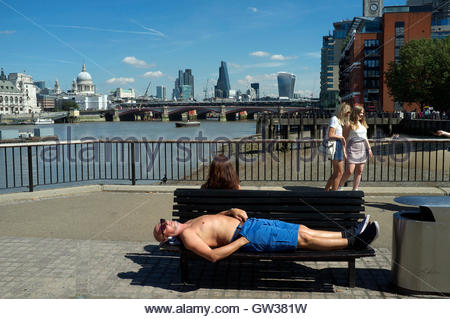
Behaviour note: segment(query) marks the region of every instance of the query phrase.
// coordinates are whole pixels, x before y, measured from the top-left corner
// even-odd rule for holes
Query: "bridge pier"
[[[70,110],[69,113],[68,119],[68,123],[79,123],[80,121],[80,114],[79,110]]]
[[[161,116],[162,120],[162,122],[169,122],[169,115],[168,106],[163,106],[163,111]]]
[[[219,119],[220,122],[227,122],[226,115],[225,107],[223,104],[221,107]]]

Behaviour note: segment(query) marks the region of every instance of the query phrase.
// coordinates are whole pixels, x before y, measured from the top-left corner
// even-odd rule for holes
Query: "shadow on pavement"
[[[142,267],[139,271],[117,273],[117,276],[122,279],[131,280],[130,285],[150,286],[180,292],[188,292],[203,288],[210,289],[256,290],[277,291],[290,291],[313,292],[333,293],[336,286],[347,287],[347,272],[346,263],[341,263],[345,268],[332,268],[316,269],[293,262],[281,262],[262,261],[258,263],[254,263],[223,260],[215,264],[200,260],[191,261],[189,265],[189,278],[192,283],[186,284],[181,282],[179,270],[179,260],[178,255],[159,251],[158,245],[149,245],[144,248],[148,253],[141,254],[129,253],[124,256]],[[391,292],[390,281],[390,271],[383,269],[356,269],[356,287],[380,291]]]
[[[408,206],[403,206],[395,204],[387,203],[373,202],[365,201],[364,205],[367,207],[371,207],[379,209],[391,211],[395,212],[405,210],[409,210],[414,209],[414,207]]]

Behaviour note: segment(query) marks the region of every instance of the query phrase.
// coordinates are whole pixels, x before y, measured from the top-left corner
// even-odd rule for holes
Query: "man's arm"
[[[239,220],[240,221],[245,222],[248,218],[248,217],[245,211],[237,208],[233,208],[219,213],[216,215],[224,215],[233,217]]]
[[[193,231],[189,229],[185,229],[180,236],[181,240],[182,240],[185,247],[193,252],[198,255],[208,260],[208,261],[215,262],[229,256],[243,246],[249,242],[245,237],[241,237],[234,241],[224,246],[212,249]]]

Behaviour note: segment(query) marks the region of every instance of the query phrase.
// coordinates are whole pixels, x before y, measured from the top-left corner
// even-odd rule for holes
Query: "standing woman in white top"
[[[353,190],[358,190],[361,179],[364,166],[367,160],[367,154],[371,157],[373,156],[371,148],[367,138],[367,130],[368,126],[366,122],[364,109],[362,106],[356,105],[351,112],[349,124],[344,127],[343,133],[346,138],[347,164],[345,172],[341,179],[339,187],[343,186],[350,176],[354,173],[353,186]]]
[[[329,140],[336,140],[336,150],[334,156],[332,160],[332,167],[333,169],[332,174],[329,178],[325,187],[325,191],[331,190],[335,191],[338,189],[339,183],[344,172],[344,161],[346,156],[345,151],[346,141],[343,135],[343,129],[344,125],[348,122],[349,116],[351,112],[351,108],[349,104],[345,103],[341,103],[336,111],[336,115],[331,118],[330,121],[327,135]]]

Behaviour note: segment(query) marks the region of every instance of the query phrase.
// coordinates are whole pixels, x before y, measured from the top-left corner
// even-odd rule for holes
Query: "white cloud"
[[[248,9],[253,12],[256,13],[259,11],[256,7],[249,7]]]
[[[148,72],[147,72],[142,76],[147,77],[156,77],[154,78],[162,77],[164,74],[160,71],[150,71]]]
[[[270,55],[270,53],[269,52],[261,51],[256,51],[251,53],[248,55],[259,57],[265,57]]]
[[[16,33],[16,30],[0,30],[0,34],[12,34]]]
[[[284,56],[281,54],[275,54],[270,57],[271,60],[283,61],[288,60],[295,59],[298,57],[294,56]]]
[[[110,84],[122,84],[133,83],[135,82],[134,78],[118,77],[120,78],[112,78],[107,80],[106,82]]]
[[[318,52],[309,52],[304,55],[311,58],[320,58],[321,56],[321,55],[320,51],[316,51]]]
[[[133,56],[128,56],[124,58],[123,58],[122,62],[139,68],[146,68],[156,66],[152,64],[152,65],[147,64],[144,60],[140,60]]]

